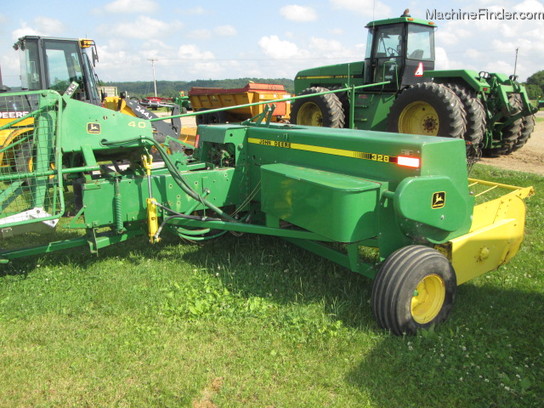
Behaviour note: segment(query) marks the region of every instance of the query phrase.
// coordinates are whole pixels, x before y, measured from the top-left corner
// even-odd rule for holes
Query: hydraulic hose
[[[195,200],[201,203],[206,207],[215,212],[223,219],[232,222],[239,222],[193,190],[189,184],[185,180],[179,172],[163,147],[158,142],[151,138],[147,137],[142,137],[140,138],[129,139],[120,141],[110,142],[102,139],[101,144],[107,146],[128,144],[136,142],[146,141],[154,145],[164,161],[165,164],[171,175],[181,189],[188,195]]]

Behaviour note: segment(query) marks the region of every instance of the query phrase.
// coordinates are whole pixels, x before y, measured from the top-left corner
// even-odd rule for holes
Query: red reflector
[[[200,135],[197,132],[195,139],[195,148],[198,148],[199,146]]]
[[[419,168],[420,166],[420,158],[404,156],[398,156],[397,159],[397,165],[402,166],[414,168]]]

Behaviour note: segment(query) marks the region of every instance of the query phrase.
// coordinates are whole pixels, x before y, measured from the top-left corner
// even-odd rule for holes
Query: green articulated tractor
[[[291,120],[295,124],[340,128],[344,127],[371,130],[460,138],[465,140],[469,162],[477,161],[481,154],[492,156],[509,154],[523,146],[530,137],[535,125],[534,114],[537,109],[530,104],[525,88],[513,75],[465,70],[434,70],[435,59],[434,38],[435,23],[414,18],[405,13],[402,17],[370,22],[367,26],[369,33],[364,61],[319,67],[300,71],[295,77],[295,93],[309,97],[296,100],[292,105]],[[337,91],[346,88],[352,88],[346,91]]]

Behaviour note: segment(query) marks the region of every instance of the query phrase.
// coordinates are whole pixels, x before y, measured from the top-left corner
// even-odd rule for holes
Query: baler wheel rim
[[[408,245],[397,250],[387,257],[379,271],[373,284],[372,293],[372,309],[377,323],[383,328],[397,335],[414,334],[420,329],[426,329],[436,324],[446,320],[453,306],[457,287],[457,281],[455,273],[448,259],[435,249],[421,245]]]
[[[413,295],[410,306],[413,319],[418,323],[425,324],[433,320],[439,313],[445,299],[446,293],[445,284],[442,278],[436,274],[432,274],[426,276],[418,283]]]

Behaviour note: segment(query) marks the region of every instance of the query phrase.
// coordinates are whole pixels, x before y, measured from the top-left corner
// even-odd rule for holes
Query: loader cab
[[[62,94],[73,81],[77,82],[79,86],[73,98],[97,105],[101,104],[101,97],[98,91],[97,82],[97,77],[94,71],[94,65],[98,58],[94,41],[90,40],[66,39],[32,36],[21,37],[13,46],[20,53],[22,89],[27,90],[35,90],[50,89],[55,90]]]
[[[407,86],[426,80],[423,76],[424,71],[434,69],[435,54],[434,49],[434,23],[403,16],[399,18],[375,21],[368,24],[368,33],[365,62],[364,82],[367,84],[386,81],[392,82],[379,89],[397,91]]]

